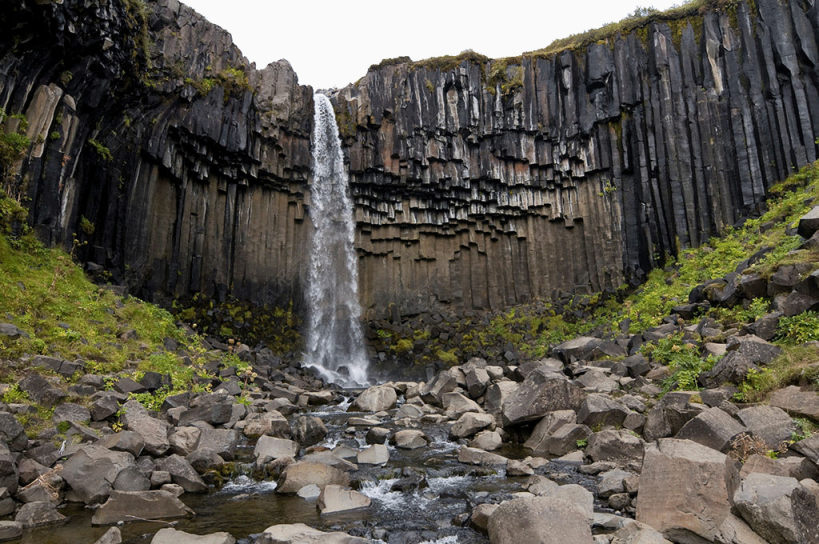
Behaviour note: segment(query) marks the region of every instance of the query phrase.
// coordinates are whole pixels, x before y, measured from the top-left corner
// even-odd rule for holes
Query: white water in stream
[[[310,258],[307,297],[309,317],[307,340],[304,364],[316,368],[324,378],[344,386],[362,386],[368,383],[368,362],[359,320],[361,311],[358,296],[357,258],[354,247],[355,228],[352,203],[349,195],[348,176],[344,166],[340,140],[332,103],[326,96],[317,93],[314,97],[315,107],[312,139],[313,169],[310,214],[314,229]]]

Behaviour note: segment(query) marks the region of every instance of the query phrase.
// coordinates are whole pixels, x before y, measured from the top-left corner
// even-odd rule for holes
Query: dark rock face
[[[407,63],[378,67],[333,97],[349,158],[356,215],[362,304],[368,317],[433,309],[494,309],[560,293],[605,289],[642,276],[666,252],[698,244],[757,207],[769,185],[816,158],[819,123],[817,6],[805,2],[758,1],[650,27],[572,52],[497,61]],[[136,2],[91,0],[23,1],[7,7],[0,44],[0,106],[27,116],[32,147],[19,165],[16,191],[31,200],[31,221],[46,242],[70,246],[74,232],[85,245],[78,250],[84,260],[102,265],[141,296],[186,296],[198,291],[220,298],[228,294],[262,303],[300,302],[310,229],[308,193],[313,90],[300,84],[284,60],[258,70],[244,59],[227,34],[175,0],[150,0],[143,18]]]
[[[309,140],[312,111],[312,90],[298,85],[295,73],[285,60],[257,70],[244,59],[228,34],[176,0],[148,0],[143,19],[138,2],[67,0],[63,2],[16,2],[3,13],[5,31],[0,41],[0,104],[10,113],[25,113],[29,123],[28,135],[35,144],[21,164],[19,191],[31,198],[31,219],[41,238],[54,245],[72,246],[72,232],[89,245],[80,250],[81,257],[112,270],[115,281],[127,282],[133,291],[146,295],[184,295],[199,291],[218,297],[228,293],[262,302],[288,301],[298,293],[308,231],[304,222],[304,198],[310,161]],[[79,227],[83,216],[94,229]]]
[[[819,99],[816,88],[817,6],[804,11],[798,3],[761,0],[753,11],[742,2],[733,14],[711,13],[667,24],[663,23],[577,51],[546,58],[528,57],[505,61],[467,61],[441,69],[442,63],[397,64],[378,67],[337,95],[340,125],[349,149],[352,188],[356,201],[365,303],[374,309],[393,301],[406,310],[438,301],[470,308],[498,308],[561,291],[610,288],[653,267],[655,256],[697,244],[756,208],[768,187],[795,167],[815,160]]]

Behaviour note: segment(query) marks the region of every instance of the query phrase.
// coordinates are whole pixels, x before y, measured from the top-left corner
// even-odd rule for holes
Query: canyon
[[[399,317],[431,311],[497,310],[538,299],[607,290],[638,281],[678,249],[698,245],[759,210],[769,186],[816,159],[819,133],[819,7],[807,1],[706,1],[700,9],[681,9],[598,41],[495,60],[472,53],[426,60],[392,59],[373,66],[361,80],[331,94],[349,165],[363,312],[367,318]],[[229,34],[175,0],[16,2],[3,16],[10,31],[0,38],[0,106],[9,114],[24,114],[31,146],[5,182],[11,193],[28,203],[30,223],[46,243],[72,248],[82,260],[103,267],[138,296],[165,301],[201,293],[220,301],[230,296],[260,304],[302,307],[309,258],[303,250],[311,236],[310,172],[313,95],[284,59],[259,70],[242,56]],[[4,129],[15,130],[20,119],[7,118]]]

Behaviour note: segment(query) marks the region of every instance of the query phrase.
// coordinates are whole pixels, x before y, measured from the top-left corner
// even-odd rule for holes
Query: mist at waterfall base
[[[358,296],[358,266],[354,245],[355,227],[352,202],[349,195],[348,178],[344,165],[340,139],[334,111],[329,98],[321,94],[315,94],[314,130],[311,137],[313,178],[311,189],[310,217],[314,226],[307,283],[308,329],[303,365],[314,368],[325,379],[346,387],[355,387],[368,385],[368,362],[360,321],[361,311]]]

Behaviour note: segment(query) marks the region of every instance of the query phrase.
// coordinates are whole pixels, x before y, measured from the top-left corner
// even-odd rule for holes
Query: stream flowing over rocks
[[[582,336],[553,347],[551,357],[514,364],[492,364],[480,358],[430,374],[425,381],[394,381],[355,390],[325,384],[314,371],[269,358],[264,350],[213,343],[217,350],[239,350],[256,375],[242,383],[234,367],[219,366],[212,392],[169,396],[155,413],[120,391],[145,391],[159,383],[150,372],[140,380],[84,374],[67,392],[90,395],[92,411],[63,401],[54,418],[68,430],[60,448],[48,439],[28,440],[12,414],[25,405],[0,405],[0,508],[10,521],[0,521],[0,540],[24,544],[123,543],[259,544],[316,542],[412,544],[545,543],[601,544],[692,543],[747,544],[814,544],[819,542],[819,460],[816,436],[794,438],[796,408],[759,405],[740,407],[730,402],[733,386],[660,394],[665,367],[637,353],[641,339],[683,334],[691,343],[706,343],[702,324],[683,325],[670,316],[665,326],[612,339]],[[725,350],[742,354],[761,366],[777,348],[758,337],[728,333]],[[32,373],[20,386],[34,398],[65,397],[66,382]],[[815,403],[819,393],[793,386],[778,394],[803,397]],[[706,320],[711,335],[722,334],[717,324]],[[627,358],[642,358],[639,364],[625,365]],[[617,358],[602,354],[619,350]]]

